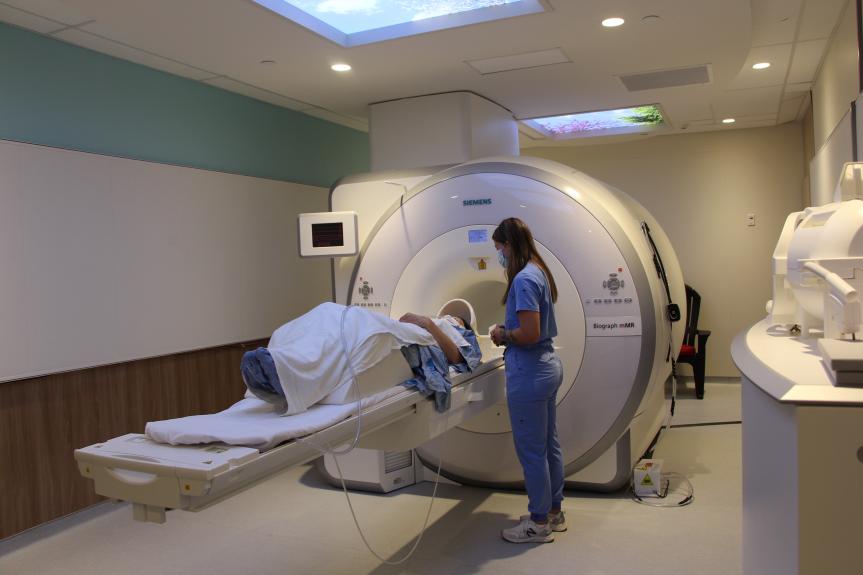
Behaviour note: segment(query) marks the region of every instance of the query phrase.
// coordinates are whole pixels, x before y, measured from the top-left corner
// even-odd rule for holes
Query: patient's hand
[[[497,346],[499,346],[503,343],[504,333],[505,331],[504,326],[497,324],[491,328],[489,333],[491,341]]]
[[[428,330],[428,327],[432,320],[428,317],[412,313],[407,313],[400,317],[399,321],[401,322],[414,324],[418,326]]]

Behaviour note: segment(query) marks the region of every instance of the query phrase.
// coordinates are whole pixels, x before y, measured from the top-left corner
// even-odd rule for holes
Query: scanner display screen
[[[313,247],[337,247],[344,246],[344,234],[342,221],[333,223],[315,223],[311,224],[312,234],[312,243]]]
[[[484,243],[488,242],[488,229],[475,229],[473,230],[468,230],[468,237],[469,243]]]

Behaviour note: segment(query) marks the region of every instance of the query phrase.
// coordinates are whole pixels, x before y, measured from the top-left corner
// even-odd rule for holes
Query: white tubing
[[[441,453],[434,483],[433,491],[424,522],[420,532],[411,548],[404,556],[397,560],[389,560],[384,558],[372,548],[359,522],[352,504],[338,459],[338,455],[344,455],[355,449],[361,434],[361,422],[362,412],[361,403],[362,397],[357,376],[351,362],[351,359],[345,339],[344,326],[346,315],[351,306],[346,306],[341,315],[340,328],[340,342],[352,380],[352,386],[355,391],[357,410],[357,429],[353,440],[348,447],[338,450],[328,447],[317,446],[313,441],[303,438],[298,438],[298,440],[311,446],[323,455],[332,455],[338,471],[339,477],[354,523],[365,546],[379,561],[389,565],[399,565],[410,559],[418,547],[427,529],[430,517],[439,483],[443,454]],[[449,411],[447,410],[445,428],[448,428]]]

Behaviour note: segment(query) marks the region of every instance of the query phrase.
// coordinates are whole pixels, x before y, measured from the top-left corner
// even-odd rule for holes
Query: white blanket
[[[331,303],[325,303],[275,330],[267,346],[275,365],[288,405],[285,415],[294,415],[302,412],[351,379],[341,339],[342,316],[346,306]],[[357,376],[382,360],[393,350],[412,344],[435,345],[435,340],[428,331],[415,325],[402,322],[360,307],[348,307],[344,320],[344,342],[351,357],[351,363]],[[455,342],[463,341],[459,333],[444,320],[435,321]]]
[[[146,425],[145,434],[155,441],[174,445],[210,443],[217,442],[251,447],[264,451],[290,439],[305,436],[335,424],[356,413],[357,408],[355,403],[343,405],[314,405],[303,413],[287,417],[283,416],[275,406],[253,397],[248,397],[219,413],[152,422]],[[362,400],[361,408],[365,409],[395,395],[407,391],[404,387],[396,386]]]

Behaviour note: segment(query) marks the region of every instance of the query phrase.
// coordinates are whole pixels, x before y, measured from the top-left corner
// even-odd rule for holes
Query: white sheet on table
[[[287,401],[286,415],[293,415],[304,411],[351,378],[341,340],[343,305],[324,303],[296,319],[278,328],[273,334],[267,346],[272,357]],[[349,308],[344,318],[344,339],[356,374],[362,373],[384,359],[391,351],[411,344],[432,345],[436,343],[430,333],[424,329],[360,307]]]
[[[290,439],[305,436],[333,425],[355,414],[357,410],[356,403],[341,405],[315,405],[299,415],[283,416],[275,406],[256,398],[248,396],[225,410],[218,413],[151,422],[146,425],[145,434],[156,442],[172,444],[197,444],[218,442],[251,447],[264,451]],[[394,386],[362,400],[361,408],[365,409],[406,390],[403,386]]]

